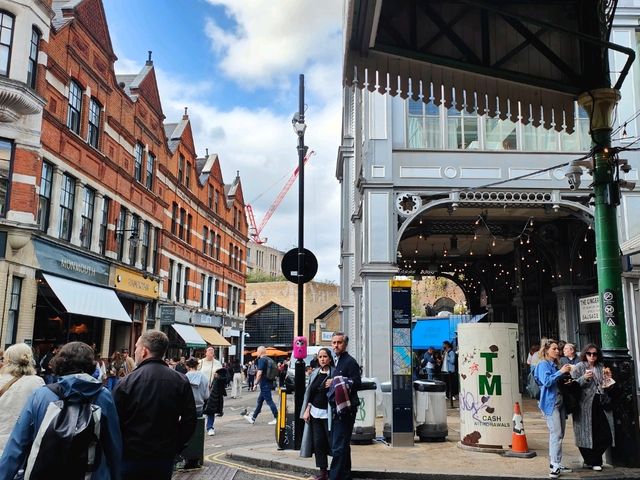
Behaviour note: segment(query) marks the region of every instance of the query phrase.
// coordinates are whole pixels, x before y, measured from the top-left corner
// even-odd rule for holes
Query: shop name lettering
[[[61,268],[72,271],[88,275],[94,276],[98,273],[95,267],[77,262],[65,258],[61,258],[59,262]]]
[[[150,290],[150,286],[146,283],[132,278],[129,278],[127,282],[130,287],[139,290],[149,291]]]
[[[498,352],[485,352],[480,354],[480,357],[484,359],[486,364],[486,371],[485,375],[479,375],[479,395],[501,395],[501,375],[493,375],[493,359],[498,357]]]

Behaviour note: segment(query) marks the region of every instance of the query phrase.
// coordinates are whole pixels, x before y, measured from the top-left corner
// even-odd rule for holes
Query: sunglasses
[[[585,355],[590,356],[596,356],[599,354],[596,352],[585,352]]]

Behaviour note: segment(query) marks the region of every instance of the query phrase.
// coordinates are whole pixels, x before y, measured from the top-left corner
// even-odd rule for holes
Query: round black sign
[[[287,252],[282,259],[281,266],[282,272],[286,279],[293,283],[298,284],[298,249],[294,248]],[[318,268],[318,263],[314,254],[310,251],[304,248],[303,249],[302,253],[303,257],[302,283],[306,283],[312,280],[316,275]]]

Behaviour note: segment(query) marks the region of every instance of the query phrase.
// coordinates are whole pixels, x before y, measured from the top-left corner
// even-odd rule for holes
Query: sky
[[[225,182],[230,183],[239,170],[245,202],[253,206],[258,224],[298,164],[297,139],[291,124],[292,115],[298,110],[299,74],[305,75],[305,144],[315,152],[305,167],[305,211],[304,246],[317,256],[319,267],[315,280],[338,282],[340,201],[338,181],[335,176],[337,154],[340,143],[342,99],[342,0],[103,0],[113,46],[118,59],[115,65],[116,74],[134,74],[141,70],[151,49],[166,123],[178,123],[187,106],[198,156],[203,157],[206,150],[218,154]],[[298,191],[297,180],[262,232],[270,246],[286,251],[298,245]]]

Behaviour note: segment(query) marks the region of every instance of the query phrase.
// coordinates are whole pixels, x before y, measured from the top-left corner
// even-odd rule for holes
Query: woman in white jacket
[[[35,374],[33,355],[31,347],[23,343],[19,343],[8,348],[4,353],[4,365],[0,371],[0,454],[1,454],[22,409],[31,393],[44,384],[43,379]]]

